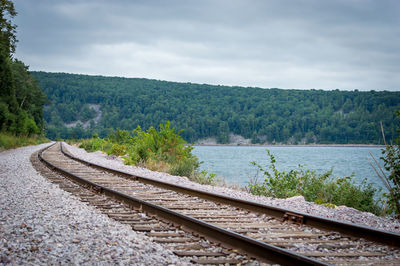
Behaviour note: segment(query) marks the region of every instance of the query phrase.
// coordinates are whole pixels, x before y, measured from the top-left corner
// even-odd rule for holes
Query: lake
[[[200,170],[205,170],[211,173],[215,173],[220,177],[224,178],[227,184],[232,185],[246,186],[250,179],[257,175],[258,169],[249,162],[255,161],[266,169],[269,164],[269,160],[265,149],[268,148],[275,157],[277,169],[287,171],[297,168],[299,164],[303,165],[309,169],[313,169],[320,173],[326,172],[333,167],[333,175],[336,177],[350,176],[354,172],[356,181],[360,181],[365,178],[376,187],[384,187],[372,168],[368,159],[370,157],[369,153],[373,154],[376,159],[380,158],[382,147],[355,147],[347,146],[343,147],[329,146],[270,146],[266,147],[256,146],[195,146],[193,152],[203,163],[200,166]],[[260,174],[258,180],[264,180]],[[379,160],[382,166],[384,164]]]

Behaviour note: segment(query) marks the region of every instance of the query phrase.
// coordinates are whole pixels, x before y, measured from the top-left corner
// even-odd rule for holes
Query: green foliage
[[[345,205],[351,207],[364,211],[372,212],[378,215],[382,213],[379,203],[374,200],[377,190],[371,184],[367,184],[366,179],[360,184],[356,184],[353,180],[351,176],[340,178],[332,178],[332,170],[326,172],[322,174],[318,174],[314,170],[306,169],[301,165],[296,169],[288,171],[279,171],[275,165],[276,161],[274,157],[267,148],[268,156],[270,160],[270,164],[267,170],[255,162],[250,162],[259,169],[266,179],[261,184],[255,183],[249,183],[249,191],[253,194],[258,195],[262,195],[280,198],[286,198],[294,196],[301,195],[308,201],[312,201],[321,204]]]
[[[193,171],[197,169],[199,165],[198,160],[191,152],[194,147],[187,146],[185,141],[178,135],[182,132],[176,132],[175,129],[171,128],[169,121],[164,125],[160,123],[160,129],[158,132],[154,127],[150,127],[147,131],[143,131],[139,126],[133,132],[132,143],[135,143],[128,148],[129,158],[129,162],[135,164],[142,161],[143,162],[151,161],[158,162],[163,162],[171,166],[168,173],[183,176],[189,176]]]
[[[109,146],[107,142],[103,139],[100,138],[96,135],[94,135],[91,139],[87,139],[83,140],[81,144],[80,143],[80,148],[82,148],[89,152],[99,151],[103,151],[108,150],[107,147]]]
[[[96,114],[96,112],[86,104],[81,108],[79,117],[81,121],[87,121],[94,118]]]
[[[12,134],[3,132],[0,132],[0,151],[30,145],[36,145],[48,142],[50,141],[46,138],[39,136],[32,137],[20,136],[16,136]]]
[[[48,126],[47,133],[50,138],[69,138],[72,130],[62,126],[64,123],[81,119],[82,109],[87,104],[100,104],[102,113],[101,120],[92,127],[82,131],[82,137],[90,137],[95,131],[102,137],[107,136],[109,128],[118,128],[130,131],[138,126],[145,128],[169,121],[176,128],[184,129],[181,135],[188,143],[193,143],[202,138],[215,137],[219,143],[228,143],[230,132],[251,139],[253,143],[356,143],[367,143],[384,144],[378,128],[381,119],[387,131],[387,139],[393,139],[395,135],[395,118],[393,111],[400,108],[400,92],[376,91],[367,92],[355,91],[290,90],[235,87],[168,82],[155,80],[79,75],[56,73],[32,72],[51,101],[45,108],[44,115]]]
[[[16,14],[13,3],[7,0],[2,0],[0,3],[0,131],[19,136],[32,136],[41,133],[44,126],[42,109],[46,99],[45,95],[41,91],[37,83],[29,73],[28,68],[22,62],[12,58],[12,54],[15,50],[16,38],[15,34],[16,25],[12,24],[11,20]]]
[[[4,51],[8,54],[11,54],[15,52],[16,45],[15,45],[17,41],[16,36],[16,28],[17,26],[12,23],[11,19],[15,17],[18,14],[15,10],[13,2],[9,0],[0,0],[0,12],[1,10],[0,17],[0,49]]]
[[[217,182],[216,178],[216,174],[212,173],[208,173],[208,172],[204,170],[200,172],[197,171],[193,172],[192,173],[189,177],[189,179],[193,181],[201,184],[210,185],[215,185]]]
[[[172,175],[183,176],[190,177],[192,174],[198,167],[199,166],[196,160],[190,156],[189,158],[185,157],[181,157],[181,159],[177,160],[173,163],[171,163],[172,165],[169,171],[168,172]]]
[[[131,132],[124,130],[117,129],[116,131],[110,133],[106,139],[102,139],[95,135],[91,139],[82,141],[81,147],[91,152],[96,150],[100,150],[108,154],[112,154],[120,156],[124,155],[125,163],[133,165],[144,166],[152,170],[165,171],[174,175],[185,176],[189,176],[196,171],[199,166],[198,158],[191,153],[193,148],[184,141],[180,135],[181,132],[176,132],[174,128],[171,128],[170,123],[166,122],[165,124],[160,124],[160,129],[157,131],[154,127],[150,127],[147,131],[143,131],[139,126]]]
[[[384,196],[387,200],[387,207],[386,212],[391,215],[395,215],[397,219],[400,219],[400,137],[398,137],[394,140],[394,144],[387,144],[385,141],[385,147],[382,151],[383,156],[380,158],[383,160],[385,169],[389,174],[382,170],[382,169],[373,156],[372,157],[375,161],[377,168],[373,166],[377,174],[380,178],[387,189],[389,193],[384,193]],[[395,111],[396,115],[400,118],[400,111]],[[382,132],[383,138],[385,138],[383,130],[382,126]],[[376,170],[379,169],[380,171]]]
[[[122,144],[130,143],[132,140],[131,136],[129,131],[117,129],[115,132],[111,132],[108,136],[108,141],[113,143]]]
[[[397,145],[387,145],[383,152],[384,156],[382,158],[385,164],[385,169],[390,172],[388,178],[388,182],[390,185],[390,192],[383,195],[388,199],[388,207],[387,212],[390,214],[395,214],[397,218],[400,218],[400,147],[399,140],[397,140]]]
[[[110,151],[106,154],[110,155],[113,154],[111,155],[121,156],[126,154],[126,147],[123,145],[115,144],[114,143],[111,147]]]

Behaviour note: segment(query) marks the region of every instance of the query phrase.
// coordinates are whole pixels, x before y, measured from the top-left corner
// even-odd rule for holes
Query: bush
[[[143,162],[147,163],[152,162],[152,166],[164,161],[163,168],[167,167],[170,174],[182,176],[188,176],[199,167],[198,159],[191,152],[193,147],[187,145],[180,135],[181,132],[176,132],[175,129],[171,128],[169,121],[165,125],[161,124],[158,132],[154,127],[150,127],[147,131],[143,131],[139,126],[133,132],[133,136],[131,140],[131,144],[128,149],[129,157],[128,161],[136,165],[139,162]]]
[[[274,156],[267,150],[268,155],[270,160],[270,164],[266,170],[255,162],[250,162],[254,165],[264,174],[265,180],[260,184],[251,182],[248,189],[253,194],[258,195],[262,195],[280,198],[286,198],[294,196],[301,195],[308,201],[312,201],[321,204],[327,204],[344,205],[358,209],[362,211],[366,211],[378,214],[382,214],[382,208],[380,204],[374,200],[377,190],[371,184],[367,184],[365,179],[359,186],[355,183],[351,176],[336,179],[332,177],[332,169],[322,174],[318,174],[314,170],[306,169],[301,165],[296,169],[287,172],[278,170],[275,165],[276,161]]]
[[[192,172],[192,173],[189,177],[190,180],[196,182],[200,184],[213,185],[217,185],[216,174],[212,173],[208,173],[208,172],[204,170],[200,172],[196,171]]]
[[[143,131],[139,126],[131,132],[118,129],[110,134],[105,140],[95,136],[91,139],[82,141],[81,147],[90,152],[100,150],[109,154],[114,154],[120,156],[124,155],[125,164],[144,166],[152,170],[167,172],[174,175],[185,176],[189,177],[199,166],[198,158],[191,153],[193,147],[186,144],[180,135],[181,132],[177,132],[171,127],[169,121],[165,125],[161,124],[158,132],[154,127],[150,127],[147,131]]]
[[[110,146],[109,145],[106,141],[100,138],[96,135],[95,135],[90,139],[82,140],[82,142],[79,147],[84,149],[89,152],[99,151],[103,151],[103,153],[105,149],[108,150],[106,147]]]
[[[175,162],[172,166],[168,172],[172,175],[183,176],[190,177],[190,176],[196,169],[198,165],[194,164],[192,160],[189,158],[182,158],[182,159]]]
[[[124,145],[114,144],[110,147],[112,148],[106,153],[109,155],[114,154],[112,155],[121,156],[126,154],[126,147]]]
[[[398,137],[394,140],[394,144],[387,144],[384,132],[382,122],[381,127],[383,138],[385,143],[385,147],[382,151],[383,156],[380,158],[383,160],[385,169],[389,174],[386,173],[381,167],[375,158],[370,154],[372,158],[375,162],[375,166],[371,163],[376,173],[383,183],[389,192],[382,195],[386,198],[386,213],[394,216],[398,219],[400,219],[400,137]],[[397,118],[400,118],[400,111],[396,111]]]
[[[385,149],[382,152],[384,156],[380,158],[384,161],[385,168],[389,173],[386,182],[389,186],[389,193],[385,193],[384,195],[387,199],[387,203],[388,207],[387,212],[389,214],[394,214],[398,220],[400,218],[400,139],[396,139],[397,145],[387,145]]]

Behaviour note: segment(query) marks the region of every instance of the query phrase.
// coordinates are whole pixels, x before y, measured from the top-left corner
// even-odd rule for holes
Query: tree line
[[[28,67],[22,62],[12,57],[15,51],[17,41],[16,36],[16,27],[11,20],[18,14],[15,10],[14,5],[11,1],[3,0],[0,3],[1,18],[0,16],[0,109],[0,131],[19,136],[29,136],[41,134],[44,127],[43,114],[43,107],[47,98],[42,92],[38,84],[28,71]]]
[[[60,73],[32,72],[50,101],[44,108],[44,117],[47,125],[46,129],[48,138],[76,138],[89,137],[95,133],[105,137],[112,129],[132,130],[139,126],[146,129],[154,125],[165,124],[168,120],[174,128],[183,129],[182,136],[186,141],[193,143],[202,138],[215,137],[219,143],[229,143],[229,134],[233,133],[251,139],[253,143],[344,143],[364,143],[383,144],[379,127],[382,121],[388,139],[395,137],[395,110],[400,109],[400,92],[379,91],[299,90],[270,89],[171,82],[138,78],[127,78],[81,75]],[[94,110],[88,111],[89,104],[101,105],[102,117],[97,124],[90,120],[95,116]],[[85,128],[80,124],[72,128],[67,128],[64,124],[76,120],[91,121],[89,126]]]

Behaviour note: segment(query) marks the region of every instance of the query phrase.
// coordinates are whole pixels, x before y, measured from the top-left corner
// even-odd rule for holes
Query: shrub
[[[95,135],[90,139],[82,140],[82,142],[79,147],[84,149],[89,152],[99,151],[103,151],[104,152],[106,146],[108,146],[106,141],[100,138],[96,135]]]
[[[400,137],[398,137],[394,140],[394,144],[387,144],[384,132],[382,122],[381,124],[382,135],[385,143],[385,147],[382,151],[383,156],[380,158],[383,160],[385,169],[389,174],[386,173],[381,167],[375,158],[370,154],[372,158],[375,162],[375,166],[371,163],[376,173],[383,183],[389,192],[382,195],[387,199],[386,204],[387,209],[385,210],[387,214],[394,215],[398,219],[400,219]],[[396,111],[397,118],[400,118],[400,111]]]
[[[384,156],[380,158],[384,161],[386,171],[389,171],[389,175],[387,178],[387,182],[389,185],[389,193],[385,193],[384,195],[387,199],[388,208],[387,211],[388,214],[394,214],[400,220],[400,143],[399,139],[396,139],[397,145],[387,145],[382,152]]]
[[[200,172],[196,171],[192,172],[192,173],[189,177],[190,180],[201,184],[211,185],[215,185],[217,182],[216,178],[216,174],[212,173],[208,173],[208,172],[204,170]]]
[[[182,158],[182,159],[175,162],[172,166],[168,172],[172,175],[183,176],[190,177],[190,176],[196,169],[198,165],[193,163],[193,161],[189,158]]]
[[[110,142],[120,144],[126,144],[130,142],[131,141],[131,137],[129,132],[130,131],[117,129],[115,132],[112,132],[108,135],[107,140]]]
[[[142,160],[147,165],[150,161],[154,166],[156,162],[164,162],[168,167],[168,171],[170,174],[182,176],[188,176],[199,167],[198,159],[191,152],[193,147],[187,145],[180,135],[181,131],[177,132],[171,127],[169,121],[164,125],[160,123],[160,130],[158,131],[153,127],[151,127],[146,131],[141,130],[138,126],[133,132],[130,148],[128,148],[129,157],[129,161],[135,164]]]
[[[355,183],[351,176],[336,179],[332,177],[332,169],[322,174],[318,174],[314,170],[306,169],[301,165],[296,169],[287,172],[278,170],[275,165],[276,161],[274,156],[267,150],[268,155],[270,160],[270,164],[267,170],[255,162],[250,162],[254,165],[262,172],[265,178],[261,184],[252,182],[249,185],[248,189],[252,194],[270,196],[280,198],[286,198],[294,196],[301,195],[308,201],[312,201],[319,204],[330,205],[344,205],[364,211],[372,212],[376,214],[382,214],[382,209],[379,203],[374,200],[377,190],[371,184],[367,184],[365,179],[359,186]]]
[[[114,154],[112,155],[121,156],[126,154],[126,147],[124,145],[114,144],[110,147],[112,148],[106,153],[109,155]]]
[[[154,127],[150,127],[147,131],[143,131],[139,126],[131,133],[125,130],[118,129],[110,134],[105,140],[97,137],[99,136],[93,136],[92,139],[82,141],[81,147],[90,152],[100,150],[109,154],[114,154],[120,156],[124,155],[125,164],[144,166],[152,170],[167,172],[174,175],[185,176],[189,177],[199,166],[198,158],[191,153],[193,147],[187,144],[180,135],[181,131],[177,132],[171,127],[169,121],[165,125],[161,124],[158,132]]]

